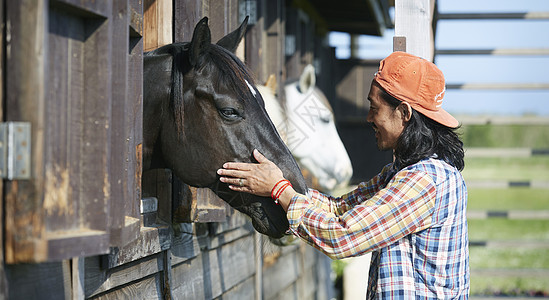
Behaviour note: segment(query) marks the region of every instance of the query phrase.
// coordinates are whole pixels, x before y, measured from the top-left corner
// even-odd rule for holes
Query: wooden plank
[[[171,251],[168,249],[162,252],[163,260],[163,270],[161,278],[162,294],[164,299],[172,299],[173,297],[171,290],[172,276],[172,270],[171,265],[172,267],[171,258]]]
[[[76,300],[85,299],[84,284],[85,279],[84,277],[85,273],[84,266],[85,266],[84,262],[84,258],[73,258],[71,261],[71,288],[69,289],[71,292],[71,299]]]
[[[238,240],[244,237],[253,235],[254,230],[252,228],[250,223],[249,226],[245,227],[241,225],[237,228],[233,230],[226,231],[221,234],[216,234],[207,240],[207,245],[206,243],[208,249],[213,249],[221,247],[226,243]],[[214,235],[215,229],[209,232]],[[213,226],[218,224],[214,223]]]
[[[549,12],[520,12],[516,13],[442,13],[437,15],[438,20],[458,20],[491,19],[523,19],[540,20],[544,20],[549,19]]]
[[[186,1],[175,1],[174,6],[174,42],[188,42],[191,40],[195,25],[196,25],[203,15],[202,6],[202,0],[188,0]]]
[[[97,26],[96,30],[91,33],[85,43],[84,48],[85,74],[84,102],[82,107],[84,114],[82,120],[85,125],[82,133],[84,138],[81,144],[81,169],[79,187],[82,193],[80,201],[81,209],[86,211],[83,215],[82,225],[98,230],[107,230],[109,222],[106,214],[98,214],[93,212],[103,211],[108,205],[109,198],[108,153],[109,140],[108,131],[112,94],[111,77],[104,74],[112,74],[110,68],[110,51],[105,51],[111,40],[109,22],[90,19],[85,26]]]
[[[234,26],[234,29],[238,25],[236,21],[231,23],[230,16],[231,16],[227,1],[205,0],[201,2],[203,2],[203,15],[209,17],[209,22],[208,22],[210,29],[212,42],[214,43],[230,32],[230,28]]]
[[[253,236],[249,236],[230,243],[225,244],[220,248],[203,252],[197,257],[174,266],[172,276],[172,292],[175,299],[210,299],[218,297],[227,291],[250,278],[253,278],[255,268],[253,258],[253,247],[249,247],[253,242]]]
[[[158,32],[156,26],[158,23],[157,16],[158,18],[157,8],[158,10],[158,5],[156,4],[156,0],[144,0],[143,7],[144,5],[143,21],[144,51],[149,51],[158,48]]]
[[[277,297],[279,292],[292,285],[302,273],[302,266],[299,261],[298,251],[293,251],[284,255],[283,255],[278,258],[277,262],[264,270],[263,277],[264,284],[263,287],[265,299],[271,299]]]
[[[113,4],[113,17],[111,21],[113,30],[113,34],[111,50],[112,64],[112,99],[116,99],[116,101],[112,101],[109,125],[110,143],[109,172],[110,182],[110,197],[115,200],[110,202],[110,246],[121,246],[127,243],[124,239],[123,231],[125,227],[125,202],[129,200],[128,197],[126,187],[128,183],[125,170],[129,154],[126,150],[126,145],[125,118],[127,101],[129,90],[127,85],[128,69],[129,30],[128,1],[115,1]]]
[[[6,20],[11,26],[6,29],[11,38],[6,41],[6,61],[5,74],[6,84],[5,115],[7,121],[13,120],[31,122],[32,128],[43,128],[44,120],[40,113],[43,109],[45,93],[45,68],[46,64],[43,50],[46,44],[46,36],[43,29],[46,28],[46,16],[42,13],[46,7],[45,1],[33,0],[16,1],[6,1]],[[41,234],[44,229],[40,190],[43,185],[43,149],[44,132],[40,130],[32,130],[32,180],[20,181],[5,181],[5,255],[6,263],[44,259],[46,255],[43,251],[42,245],[28,242],[41,239]]]
[[[172,183],[174,179],[172,172],[168,169],[156,169],[147,171],[143,175],[143,187],[143,197],[156,197],[158,200],[158,205],[157,216],[163,223],[170,224],[172,223]]]
[[[255,297],[254,291],[255,292],[261,293],[261,290],[257,291],[254,286],[254,277],[250,277],[243,282],[236,285],[229,290],[223,293],[222,300],[235,300],[250,299],[261,300],[261,297]]]
[[[171,0],[145,0],[144,3],[143,31],[144,41],[144,51],[149,51],[165,45],[173,43],[172,32],[172,27],[173,5]]]
[[[503,48],[499,49],[439,49],[435,50],[435,55],[499,55],[512,56],[517,55],[522,56],[529,55],[549,55],[549,48],[529,48],[519,49],[521,48],[513,49],[508,49]]]
[[[461,115],[457,117],[461,124],[466,125],[473,125],[488,124],[499,125],[503,124],[526,125],[549,125],[549,118],[545,117],[537,116],[526,116],[528,117],[520,116],[486,116],[482,115],[478,116],[474,115],[470,116],[466,115]]]
[[[46,135],[44,156],[46,160],[45,197],[43,205],[47,216],[58,215],[56,219],[49,222],[50,218],[45,219],[49,231],[68,229],[75,230],[74,217],[79,208],[78,201],[72,200],[81,198],[81,191],[78,187],[79,183],[80,166],[78,162],[82,160],[80,148],[83,143],[82,133],[84,125],[82,121],[84,96],[84,81],[85,67],[83,61],[85,49],[82,39],[86,36],[85,29],[86,23],[85,19],[71,15],[67,11],[57,7],[51,7],[49,11],[49,29],[48,76],[52,82],[48,87],[48,100],[45,104],[45,112],[40,112],[51,117],[45,124]]]
[[[116,289],[121,286],[126,285],[131,282],[137,282],[142,279],[157,274],[163,270],[163,258],[161,254],[157,254],[111,269],[106,269],[101,267],[101,258],[96,256],[85,259],[85,290],[86,298],[93,297],[106,293],[108,291]],[[148,299],[138,297],[130,299]]]
[[[94,297],[94,299],[103,300],[111,300],[126,299],[171,299],[169,298],[164,298],[162,292],[161,279],[161,275],[157,273],[152,276],[141,279],[137,281],[130,282],[122,288],[110,290],[103,294]]]
[[[264,0],[262,5],[265,22],[264,24],[266,36],[262,46],[265,53],[265,59],[262,60],[263,66],[263,72],[260,78],[263,84],[271,73],[276,75],[276,82],[281,83],[285,82],[285,75],[283,71],[285,57],[284,54],[284,47],[285,27],[283,22],[284,10],[284,1],[280,0]],[[283,95],[284,84],[278,84],[277,89],[277,95]]]
[[[500,148],[478,147],[473,147],[469,148],[465,148],[465,153],[466,157],[470,158],[475,157],[531,157],[534,153],[533,149],[529,148]]]
[[[7,299],[8,288],[7,283],[4,264],[4,245],[0,249],[0,299]],[[4,91],[4,85],[5,63],[4,59],[0,59],[0,91]],[[4,225],[4,197],[3,193],[0,193],[0,224]],[[4,14],[4,0],[0,0],[0,24],[5,25]],[[0,116],[4,115],[3,102],[4,104],[4,92],[0,93]],[[0,229],[0,240],[4,242],[4,230],[3,226],[1,231]],[[4,57],[4,46],[0,46],[0,57]],[[4,41],[4,29],[0,33],[0,41]],[[3,190],[3,180],[0,180],[0,190],[4,191]],[[0,121],[4,121],[2,117],[1,117]]]
[[[301,51],[300,47],[301,43],[298,42],[301,40],[301,28],[299,22],[297,9],[290,7],[286,7],[286,17],[285,24],[286,22],[285,30],[286,28],[285,37],[285,61],[286,79],[290,80],[297,79],[301,73],[302,69],[300,63]]]
[[[321,253],[317,251],[317,260],[315,264],[316,268],[316,281],[317,287],[316,292],[315,299],[320,300],[324,300],[333,299],[335,296],[335,290],[334,283],[331,277],[332,268],[331,267],[332,259]],[[368,270],[364,270],[364,272],[368,272]]]
[[[8,296],[4,299],[41,299],[46,296],[51,299],[70,299],[70,290],[65,290],[65,286],[70,286],[70,282],[63,281],[67,279],[67,265],[62,262],[51,262],[49,263],[27,264],[21,264],[5,265],[7,278],[9,283]]]
[[[197,188],[191,187],[183,183],[176,177],[174,177],[172,182],[173,194],[173,222],[200,222],[204,223],[211,222],[221,222],[225,221],[229,207],[227,203],[221,199],[208,188]]]
[[[194,217],[193,217],[196,211],[196,201],[193,201],[193,195],[189,186],[185,184],[175,176],[172,182],[172,197],[172,201],[173,213],[172,217],[174,223],[184,223],[193,222]]]
[[[545,90],[549,89],[549,83],[447,83],[445,88],[449,89],[472,90]]]
[[[208,188],[196,188],[190,187],[191,192],[194,211],[191,211],[190,217],[193,222],[218,222],[225,221],[226,216],[228,207],[228,204],[220,198],[212,191]]]
[[[255,293],[255,299],[262,299],[263,291],[263,262],[263,239],[262,235],[255,231],[254,236],[254,249],[255,271],[254,285]]]
[[[128,92],[126,101],[128,101],[126,116],[126,133],[129,140],[127,144],[128,157],[126,177],[127,181],[128,198],[125,202],[125,210],[127,215],[135,218],[139,218],[140,211],[139,206],[142,195],[141,185],[142,183],[142,163],[143,121],[143,49],[144,43],[141,29],[141,33],[137,32],[133,33],[130,31],[130,45],[128,72],[127,80]],[[143,20],[143,5],[141,0],[130,0],[131,14],[131,23],[135,23],[134,19],[139,17]]]
[[[172,248],[170,249],[171,259],[172,266],[185,262],[189,260],[197,257],[201,252],[201,247],[199,243],[195,229],[195,225],[202,226],[205,224],[180,223],[177,227],[174,228],[175,234],[174,233]]]
[[[142,227],[138,238],[125,246],[120,248],[114,248],[107,256],[107,267],[112,268],[146,257],[159,253],[170,248],[172,244],[172,238],[170,229],[167,225],[163,226],[159,225],[155,227]]]
[[[67,9],[72,13],[76,13],[84,16],[94,18],[98,17],[102,17],[106,18],[110,17],[110,8],[105,2],[99,1],[93,1],[71,0],[51,0],[52,4]]]
[[[64,259],[69,255],[87,256],[97,254],[103,254],[108,253],[109,237],[106,231],[92,230],[77,229],[72,231],[56,232],[49,232],[43,237],[46,239],[47,247],[47,260],[54,261]]]
[[[144,27],[143,20],[144,22],[143,13],[143,3],[139,0],[130,0],[130,35],[133,36],[139,36],[139,37],[143,36],[143,25]]]
[[[265,6],[264,1],[256,1],[256,12],[259,16],[256,15],[256,24],[253,25],[249,24],[246,33],[244,41],[245,45],[245,58],[243,60],[261,84],[267,80],[268,76],[265,69],[265,64],[270,54],[273,59],[277,55],[272,51],[276,49],[269,49],[265,47],[266,37],[264,25],[265,20],[262,14],[264,11],[263,7]],[[235,20],[235,24],[239,24],[238,20]]]

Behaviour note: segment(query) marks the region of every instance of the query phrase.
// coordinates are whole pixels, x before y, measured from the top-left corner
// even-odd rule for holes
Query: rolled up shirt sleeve
[[[290,230],[295,234],[330,257],[338,259],[360,255],[389,245],[409,234],[420,231],[430,226],[436,197],[436,188],[432,178],[422,171],[401,170],[382,188],[376,185],[376,176],[370,182],[339,198],[330,197],[315,191],[310,192],[306,195],[296,194],[292,199],[288,208],[287,215],[290,225]]]

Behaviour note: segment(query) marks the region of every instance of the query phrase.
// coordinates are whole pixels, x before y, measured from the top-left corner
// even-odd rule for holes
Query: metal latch
[[[4,179],[14,180],[21,179],[30,179],[31,171],[31,165],[30,161],[31,157],[31,124],[28,122],[6,122],[4,123],[0,123],[0,177]]]

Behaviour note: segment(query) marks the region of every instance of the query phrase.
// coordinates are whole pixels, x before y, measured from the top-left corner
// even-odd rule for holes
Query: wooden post
[[[261,234],[255,231],[254,236],[254,241],[255,269],[255,300],[263,300],[263,243]]]
[[[395,0],[395,33],[396,41],[402,41],[399,37],[405,37],[406,45],[396,45],[395,50],[401,50],[403,46],[406,52],[419,56],[432,61],[434,53],[434,39],[432,27],[432,23],[434,8],[434,0]]]
[[[85,299],[85,292],[84,277],[85,273],[84,269],[85,265],[84,262],[85,258],[81,257],[76,257],[71,260],[70,264],[71,270],[71,282],[72,280],[71,299],[76,300]]]
[[[144,7],[144,51],[148,51],[153,50],[164,45],[171,44],[173,40],[172,37],[172,32],[173,2],[170,0],[145,0]]]
[[[351,52],[350,57],[355,59],[359,57],[359,52],[358,54],[359,48],[359,35],[356,34],[352,34],[350,35],[351,39],[351,43],[350,48]]]

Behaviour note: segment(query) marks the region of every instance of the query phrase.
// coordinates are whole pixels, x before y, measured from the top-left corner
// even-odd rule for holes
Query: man
[[[469,287],[469,262],[466,212],[467,190],[460,172],[464,166],[463,145],[454,130],[459,126],[458,121],[441,108],[445,87],[444,75],[433,63],[413,55],[401,52],[394,52],[380,63],[379,69],[372,82],[368,97],[371,106],[366,119],[373,125],[379,150],[393,150],[394,162],[388,165],[370,181],[362,183],[354,190],[338,198],[331,197],[312,190],[306,196],[296,193],[277,167],[255,150],[254,154],[259,164],[227,163],[218,172],[221,176],[220,180],[229,184],[232,189],[275,198],[287,212],[291,232],[333,258],[346,258],[372,252],[367,298],[433,299],[448,298],[468,299]]]

